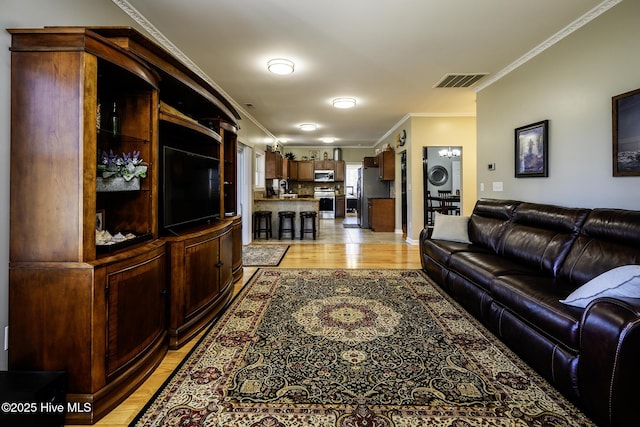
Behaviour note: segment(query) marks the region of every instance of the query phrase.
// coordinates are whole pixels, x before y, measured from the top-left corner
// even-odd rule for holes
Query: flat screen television
[[[220,216],[220,159],[164,145],[163,151],[161,220],[163,228],[168,230],[177,227],[198,223],[202,223]]]

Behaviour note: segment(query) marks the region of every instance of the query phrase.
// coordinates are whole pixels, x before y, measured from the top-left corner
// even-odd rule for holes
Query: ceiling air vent
[[[458,73],[456,74],[447,74],[433,87],[438,88],[466,88],[470,87],[482,78],[488,74],[486,73]]]

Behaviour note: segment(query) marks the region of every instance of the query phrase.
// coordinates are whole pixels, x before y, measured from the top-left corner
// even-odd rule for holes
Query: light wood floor
[[[419,246],[404,243],[400,235],[392,233],[375,233],[368,230],[346,229],[342,232],[342,224],[338,220],[322,223],[324,234],[323,239],[316,241],[256,241],[255,244],[264,244],[283,243],[290,244],[290,248],[277,268],[381,268],[420,269]],[[170,350],[154,373],[128,398],[95,425],[103,427],[127,426],[165,381],[198,341],[200,335],[178,350]],[[236,284],[234,294],[238,292],[258,268],[245,266],[243,279]],[[356,241],[361,243],[328,243],[327,235],[332,235],[338,241]]]

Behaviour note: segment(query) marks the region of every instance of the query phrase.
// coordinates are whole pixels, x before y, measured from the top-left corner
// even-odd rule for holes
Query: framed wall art
[[[613,176],[640,176],[640,89],[612,97],[612,109],[613,151]]]
[[[530,177],[548,177],[548,133],[549,121],[545,120],[515,129],[515,178]]]

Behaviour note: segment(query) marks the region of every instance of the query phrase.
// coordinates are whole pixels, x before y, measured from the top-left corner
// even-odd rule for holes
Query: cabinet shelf
[[[195,120],[181,113],[172,107],[162,102],[161,101],[160,108],[159,119],[166,122],[182,127],[201,134],[213,139],[219,143],[222,141],[222,136],[211,129],[199,123]]]
[[[154,237],[152,233],[146,233],[127,240],[109,245],[96,245],[97,253],[100,254],[112,254],[123,249],[128,248],[136,244],[150,240]]]
[[[148,140],[120,133],[115,134],[110,130],[102,128],[97,128],[97,132],[98,144],[101,146],[106,145],[110,145],[114,143],[118,144],[123,143],[135,143],[146,144],[150,142]]]

